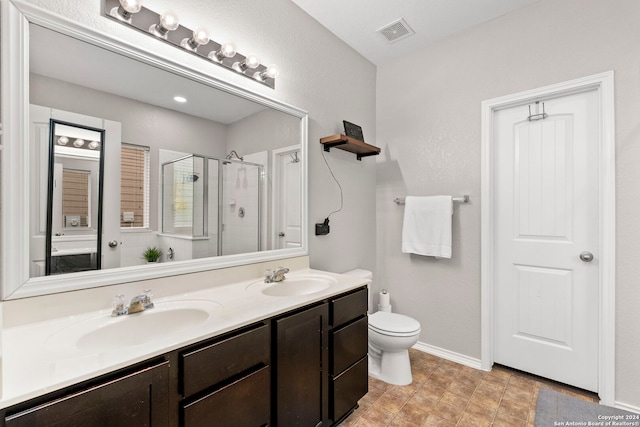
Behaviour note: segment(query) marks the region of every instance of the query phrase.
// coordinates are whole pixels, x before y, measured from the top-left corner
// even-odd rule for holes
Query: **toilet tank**
[[[359,278],[371,280],[373,276],[371,271],[366,270],[362,269],[354,269],[341,274],[358,277]],[[371,293],[372,284],[370,284],[368,288],[368,313],[373,313]]]

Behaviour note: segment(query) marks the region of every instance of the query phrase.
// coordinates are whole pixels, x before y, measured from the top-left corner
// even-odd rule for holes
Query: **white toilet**
[[[390,312],[390,305],[387,311],[379,311],[368,316],[368,336],[369,340],[368,359],[368,370],[369,376],[394,385],[407,385],[412,383],[412,377],[408,349],[415,344],[418,340],[421,329],[419,322],[411,317]],[[372,273],[368,271],[359,269],[344,273],[368,279],[372,279]],[[371,313],[371,298],[368,306]]]

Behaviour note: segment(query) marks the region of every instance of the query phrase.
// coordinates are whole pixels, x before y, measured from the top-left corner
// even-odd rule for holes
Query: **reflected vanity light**
[[[105,6],[103,12],[105,16],[112,19],[121,24],[140,31],[157,39],[168,43],[182,50],[198,56],[225,68],[272,88],[275,88],[275,79],[279,74],[277,67],[262,65],[255,55],[242,55],[231,42],[220,43],[211,39],[210,35],[204,26],[192,30],[179,23],[178,15],[172,11],[166,11],[161,14],[142,6],[142,0],[103,0]]]
[[[95,141],[91,141],[90,143],[89,141],[88,147],[89,149],[94,150],[99,147],[99,142]]]
[[[69,138],[65,136],[60,136],[57,140],[58,145],[62,145],[63,146],[67,145],[69,141]]]
[[[73,142],[73,145],[78,148],[84,146],[85,142],[83,139],[79,138]]]
[[[164,39],[166,39],[169,32],[178,29],[179,25],[179,19],[176,13],[172,11],[165,11],[160,17],[158,22],[150,27],[149,30],[150,33]]]
[[[119,20],[129,23],[131,23],[131,16],[141,10],[142,4],[141,0],[119,0],[119,4],[117,7],[113,7],[110,12],[110,15]]]

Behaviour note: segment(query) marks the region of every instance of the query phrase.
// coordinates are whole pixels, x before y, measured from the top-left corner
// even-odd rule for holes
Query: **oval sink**
[[[50,336],[46,346],[52,349],[71,348],[88,351],[116,350],[126,347],[148,344],[153,341],[177,337],[183,331],[204,325],[210,318],[213,311],[222,306],[214,301],[200,300],[186,300],[182,301],[156,303],[154,308],[139,313],[115,317],[105,314],[77,322],[61,330]]]
[[[295,296],[311,294],[325,290],[338,281],[334,278],[329,276],[319,275],[306,275],[302,276],[287,276],[284,281],[270,284],[264,284],[262,281],[249,286],[253,286],[263,284],[268,287],[261,290],[262,294],[270,296]]]

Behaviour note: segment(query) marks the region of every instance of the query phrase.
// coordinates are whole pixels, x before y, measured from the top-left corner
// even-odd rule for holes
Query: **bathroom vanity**
[[[189,331],[179,331],[176,345],[164,351],[149,352],[141,344],[124,350],[133,362],[110,371],[11,405],[2,410],[2,423],[8,427],[23,426],[68,426],[72,425],[155,426],[328,426],[337,424],[355,408],[359,399],[367,393],[367,284],[355,279],[342,280],[342,276],[308,270],[300,276],[294,272],[289,283],[265,284],[256,280],[226,286],[189,295],[181,302],[158,301],[154,309],[129,316],[154,316],[159,323],[166,312],[183,313],[173,305],[182,304],[195,310],[204,299],[221,301],[212,311],[209,336],[189,337]],[[80,372],[85,359],[104,360],[107,364],[113,349],[107,346],[86,352],[80,343],[78,354],[65,353],[48,339],[39,340],[42,352],[50,357],[63,354],[68,360],[53,361],[52,366],[77,365]],[[272,296],[268,293],[277,287],[319,283],[322,277],[333,279],[329,288],[306,295]],[[225,308],[234,308],[243,301],[247,309],[242,315],[246,320],[232,329],[224,317],[230,315]],[[62,333],[71,333],[78,321],[74,320],[53,337],[63,341]],[[262,307],[262,314],[272,313],[255,321],[251,308]],[[27,363],[21,367],[23,376],[29,376]],[[41,389],[46,389],[46,381],[39,381]],[[17,338],[8,335],[9,345]],[[221,333],[215,332],[218,326],[224,326]],[[39,346],[30,340],[32,350]],[[142,353],[151,356],[140,361]],[[99,316],[109,316],[104,310]],[[194,331],[205,330],[195,326]]]

